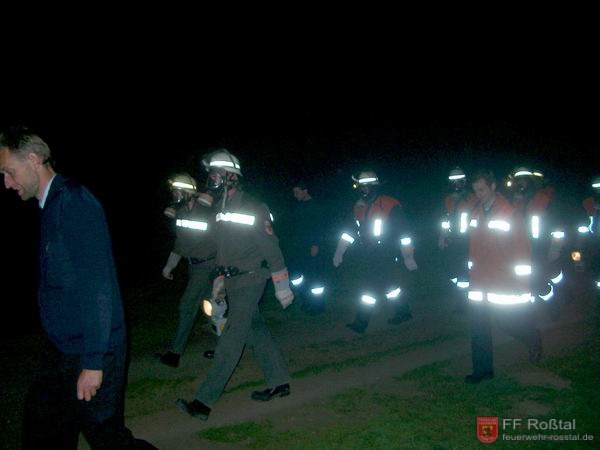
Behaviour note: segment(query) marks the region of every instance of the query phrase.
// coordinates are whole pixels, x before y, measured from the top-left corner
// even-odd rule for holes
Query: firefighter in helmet
[[[401,203],[397,199],[379,193],[380,181],[375,171],[366,170],[353,177],[354,186],[360,197],[353,207],[353,224],[345,229],[341,235],[333,259],[333,266],[340,267],[347,249],[353,247],[352,255],[356,266],[359,304],[355,320],[346,327],[361,334],[365,332],[376,304],[387,301],[392,304],[395,314],[387,323],[398,324],[412,318],[405,291],[408,290],[408,274],[416,271],[418,267],[414,257],[413,241]]]

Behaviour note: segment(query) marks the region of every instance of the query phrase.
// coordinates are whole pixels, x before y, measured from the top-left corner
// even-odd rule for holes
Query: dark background
[[[172,77],[168,88],[137,84],[131,75],[115,88],[99,81],[65,94],[58,85],[34,85],[44,96],[19,102],[19,108],[5,108],[0,125],[23,124],[32,127],[47,141],[55,157],[57,171],[82,181],[102,201],[108,217],[119,274],[124,291],[159,275],[172,243],[171,225],[161,214],[168,200],[167,175],[182,169],[197,175],[199,156],[211,147],[224,146],[240,158],[248,190],[261,196],[274,211],[277,232],[285,243],[287,227],[281,227],[294,200],[291,196],[292,179],[305,178],[330,215],[322,222],[331,248],[337,239],[336,224],[349,214],[352,202],[351,174],[363,168],[373,168],[386,183],[383,189],[401,199],[416,229],[418,259],[421,243],[421,261],[432,255],[424,250],[434,241],[448,171],[458,164],[469,173],[483,165],[492,168],[501,178],[517,165],[533,165],[544,172],[575,211],[587,191],[591,174],[599,173],[597,90],[575,83],[562,84],[560,88],[531,79],[518,84],[518,90],[506,84],[442,87],[426,77],[419,85],[404,85],[402,90],[384,88],[374,76],[360,91],[353,83],[330,80],[314,88],[298,81],[274,85],[246,83],[229,87],[183,90]],[[22,203],[13,191],[0,190],[2,257],[0,263],[3,313],[0,334],[4,338],[38,330],[35,300],[37,201]]]

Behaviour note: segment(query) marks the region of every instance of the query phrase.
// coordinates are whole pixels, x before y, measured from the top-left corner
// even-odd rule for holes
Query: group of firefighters
[[[173,202],[164,212],[176,224],[176,241],[163,270],[163,277],[173,279],[172,272],[182,258],[187,260],[189,281],[180,302],[178,327],[170,351],[158,355],[163,365],[178,366],[200,309],[211,318],[213,330],[219,337],[215,350],[205,352],[205,357],[214,359],[206,379],[192,401],[178,400],[177,407],[191,416],[206,420],[238,363],[246,344],[253,347],[269,388],[253,392],[252,399],[263,401],[290,394],[289,374],[283,358],[265,323],[258,306],[269,277],[273,283],[277,299],[285,309],[297,297],[302,298],[303,309],[312,314],[323,312],[329,289],[325,282],[326,267],[339,268],[351,252],[358,305],[354,321],[346,325],[354,332],[364,334],[377,303],[392,303],[394,314],[387,323],[398,324],[413,318],[407,299],[414,288],[418,266],[415,259],[414,238],[400,200],[380,192],[381,182],[376,172],[366,170],[351,178],[359,198],[353,206],[352,218],[342,230],[332,259],[324,258],[320,222],[321,212],[304,181],[293,185],[293,194],[298,201],[293,220],[292,248],[286,258],[290,265],[290,275],[272,225],[273,217],[265,204],[244,191],[241,183],[242,171],[239,160],[226,149],[218,149],[204,156],[202,164],[207,173],[206,186],[200,188],[190,175],[183,173],[169,179]],[[567,264],[579,265],[584,253],[595,287],[600,288],[599,256],[600,177],[594,178],[591,185],[592,195],[583,202],[585,220],[572,231],[566,224],[554,191],[541,172],[525,167],[516,168],[503,183],[498,182],[491,171],[482,170],[469,176],[457,166],[448,175],[450,191],[445,200],[438,242],[449,284],[453,284],[457,310],[469,305],[471,325],[473,371],[464,381],[474,384],[494,377],[491,320],[528,347],[530,362],[538,362],[542,355],[542,340],[536,324],[535,303],[549,304],[552,317],[557,319],[556,297],[564,281]],[[567,252],[567,239],[579,251]]]

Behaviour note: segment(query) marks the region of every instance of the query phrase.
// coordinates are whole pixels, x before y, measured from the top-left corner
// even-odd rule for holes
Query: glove
[[[401,251],[403,256],[404,262],[405,267],[411,272],[417,270],[418,268],[417,264],[414,258],[414,248],[411,244],[406,246],[401,246]]]
[[[338,267],[342,264],[343,260],[343,257],[346,251],[350,244],[350,242],[349,242],[344,239],[340,239],[337,246],[335,253],[333,257],[333,263],[334,267]]]
[[[181,255],[177,254],[178,253],[171,252],[163,269],[162,270],[162,274],[164,278],[171,280],[173,279],[172,271],[178,264],[181,259]]]
[[[224,283],[225,276],[224,275],[220,275],[214,279],[213,284],[212,295],[212,299],[220,299],[225,298],[226,295]]]
[[[280,303],[284,309],[291,305],[294,299],[294,295],[290,287],[289,281],[289,277],[287,267],[277,272],[272,273],[272,279],[274,284],[275,290],[275,295],[277,299]]]

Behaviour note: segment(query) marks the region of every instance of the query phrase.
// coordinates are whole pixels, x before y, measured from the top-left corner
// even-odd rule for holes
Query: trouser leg
[[[471,302],[470,307],[471,336],[472,340],[472,356],[473,374],[476,375],[493,372],[493,347],[489,307],[485,304],[478,304]]]
[[[209,282],[210,269],[194,269],[190,266],[190,271],[189,280],[179,305],[179,319],[176,334],[172,346],[172,351],[180,355],[184,353],[188,341],[196,321],[201,302],[204,298],[208,298],[211,295],[212,287]]]
[[[221,395],[241,357],[252,325],[252,319],[258,306],[259,301],[264,291],[265,282],[263,281],[258,284],[237,288],[227,287],[228,307],[228,319],[223,332],[218,341],[215,350],[214,359],[206,378],[197,391],[195,398],[211,408]]]

